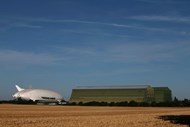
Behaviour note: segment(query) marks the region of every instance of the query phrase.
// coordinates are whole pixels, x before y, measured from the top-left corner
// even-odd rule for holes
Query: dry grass
[[[164,121],[158,118],[159,116],[164,115],[190,115],[190,108],[158,108],[128,107],[90,107],[68,106],[54,106],[32,105],[0,105],[0,127],[180,127],[183,125],[173,124],[168,121]]]

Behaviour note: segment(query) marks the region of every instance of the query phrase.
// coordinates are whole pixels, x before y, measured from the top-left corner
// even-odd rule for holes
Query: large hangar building
[[[135,85],[130,86],[98,86],[100,87],[94,86],[81,86],[77,87],[72,90],[72,94],[70,100],[70,102],[77,102],[75,103],[84,102],[82,103],[95,101],[100,102],[123,102],[128,101],[128,102],[132,101],[141,102],[154,102],[152,101],[159,102],[170,101],[172,100],[172,96],[171,91],[168,87],[153,87],[149,85]]]

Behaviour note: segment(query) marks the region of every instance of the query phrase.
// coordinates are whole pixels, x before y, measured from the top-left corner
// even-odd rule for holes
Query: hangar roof
[[[150,87],[150,85],[130,85],[122,86],[118,86],[114,85],[116,86],[78,86],[75,88],[73,89],[144,89],[148,87]]]

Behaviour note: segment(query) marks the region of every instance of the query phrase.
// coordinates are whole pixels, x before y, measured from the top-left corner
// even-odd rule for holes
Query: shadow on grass
[[[188,125],[190,127],[190,115],[167,115],[165,116],[161,116],[158,118],[165,120],[166,121],[170,121],[171,123],[184,125]]]

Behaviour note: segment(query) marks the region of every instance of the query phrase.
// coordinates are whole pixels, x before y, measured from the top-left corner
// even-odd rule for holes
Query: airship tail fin
[[[20,92],[20,91],[25,90],[17,85],[15,85],[16,89]]]

